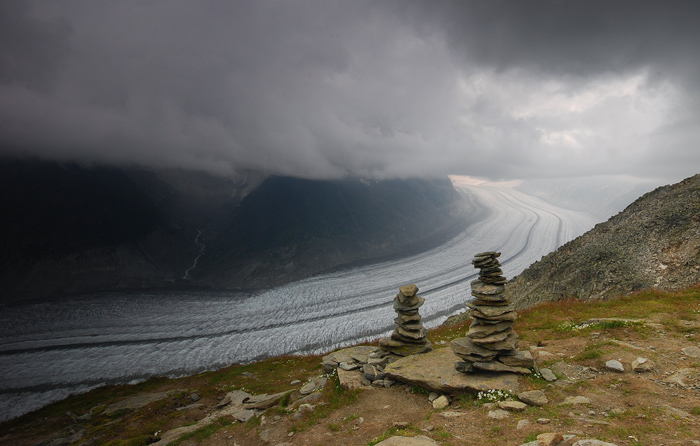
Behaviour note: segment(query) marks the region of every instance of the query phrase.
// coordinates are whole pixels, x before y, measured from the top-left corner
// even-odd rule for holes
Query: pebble
[[[525,419],[521,420],[519,420],[516,427],[517,430],[520,430],[531,424],[529,420]]]
[[[539,390],[535,390],[531,391],[521,392],[517,394],[518,398],[524,403],[537,406],[541,406],[546,404],[549,402],[546,396],[543,391]]]
[[[501,409],[512,411],[519,411],[517,412],[523,411],[527,408],[527,404],[517,401],[503,401],[498,404]]]
[[[537,442],[539,446],[554,446],[558,444],[564,440],[563,436],[559,433],[554,433],[550,432],[548,433],[542,433],[537,436]]]
[[[552,369],[546,368],[541,368],[540,371],[542,378],[549,382],[553,382],[557,380],[557,378],[551,370]]]
[[[621,373],[625,372],[623,364],[620,361],[616,360],[610,360],[605,363],[607,369],[608,369],[615,372]]]
[[[448,407],[450,403],[448,399],[445,395],[443,395],[433,400],[432,405],[434,409],[439,410],[444,409]]]
[[[498,420],[507,418],[510,416],[509,412],[501,409],[497,409],[495,410],[489,411],[487,415],[488,417],[494,419],[498,419]]]

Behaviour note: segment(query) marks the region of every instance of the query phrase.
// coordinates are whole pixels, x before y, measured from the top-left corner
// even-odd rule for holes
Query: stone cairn
[[[472,261],[473,266],[480,269],[479,278],[471,282],[472,295],[476,300],[466,304],[473,320],[465,337],[454,339],[451,344],[454,353],[463,361],[456,362],[456,370],[466,373],[481,371],[531,373],[526,367],[534,367],[534,362],[529,351],[518,351],[518,335],[511,329],[518,315],[504,294],[506,279],[502,274],[501,265],[497,258],[502,254],[497,252],[483,252],[476,255]]]
[[[415,354],[428,352],[432,350],[432,345],[427,339],[427,331],[422,325],[422,318],[417,310],[424,304],[425,299],[417,295],[418,289],[416,285],[412,284],[400,287],[399,292],[395,298],[393,306],[398,316],[394,321],[398,326],[393,332],[390,338],[384,338],[379,341],[379,346],[383,351],[400,356],[407,356]]]

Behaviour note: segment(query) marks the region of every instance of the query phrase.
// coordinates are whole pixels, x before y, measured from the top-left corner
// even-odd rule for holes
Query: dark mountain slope
[[[463,227],[465,206],[449,181],[405,180],[370,182],[360,180],[314,181],[277,177],[264,180],[264,174],[247,172],[234,179],[198,172],[174,171],[150,171],[141,169],[75,165],[22,160],[0,160],[0,303],[65,294],[123,289],[199,286],[232,289],[272,287],[341,265],[399,255],[434,246]],[[201,252],[196,240],[207,247],[193,270],[193,262]]]
[[[266,287],[282,283],[342,265],[404,254],[433,246],[465,227],[466,211],[464,202],[448,180],[394,180],[369,182],[360,180],[316,181],[282,177],[271,177],[243,200],[237,210],[231,225],[221,236],[202,259],[204,280],[226,286]]]
[[[88,167],[50,162],[3,160],[0,164],[0,205],[3,215],[0,226],[0,301],[6,302],[60,294],[116,289],[169,286],[179,280],[200,249],[194,242],[197,231],[210,218],[210,214],[231,200],[227,181],[219,180],[219,185],[210,185],[207,198],[185,193],[153,172],[136,169],[123,169],[111,167]]]
[[[597,225],[589,232],[566,244],[526,269],[508,285],[507,290],[519,307],[526,307],[542,301],[552,301],[570,297],[585,299],[599,299],[644,289],[675,290],[700,283],[700,174],[676,184],[662,187],[644,195],[608,221]]]

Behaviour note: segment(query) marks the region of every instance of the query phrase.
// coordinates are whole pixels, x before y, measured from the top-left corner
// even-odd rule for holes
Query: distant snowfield
[[[464,192],[473,206],[488,209],[483,219],[467,227],[461,234],[442,246],[404,259],[354,268],[317,276],[256,294],[224,292],[178,292],[106,293],[3,308],[0,320],[0,420],[7,420],[74,393],[111,383],[134,382],[155,375],[179,376],[270,356],[292,353],[322,353],[338,347],[388,335],[393,328],[392,300],[402,285],[416,283],[427,301],[420,311],[428,328],[438,325],[449,315],[462,311],[469,296],[469,283],[477,274],[469,261],[479,251],[497,250],[503,253],[500,259],[507,277],[512,278],[533,262],[591,228],[597,221],[592,215],[555,206],[513,189],[516,183],[492,183],[465,177],[451,177],[455,187]]]

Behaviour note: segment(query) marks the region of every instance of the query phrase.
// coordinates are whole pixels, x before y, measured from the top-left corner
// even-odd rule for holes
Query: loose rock
[[[445,395],[442,395],[434,400],[432,403],[433,408],[437,410],[441,410],[444,409],[448,407],[450,403],[448,399]]]
[[[517,396],[521,401],[529,405],[542,406],[549,402],[546,396],[543,391],[539,390],[532,390],[534,391],[529,391],[518,393]]]
[[[542,433],[537,436],[537,442],[539,446],[554,446],[558,444],[564,440],[563,436],[559,433]]]
[[[620,362],[616,360],[610,360],[605,363],[607,369],[615,372],[622,373],[624,372],[624,367],[621,362]]]

